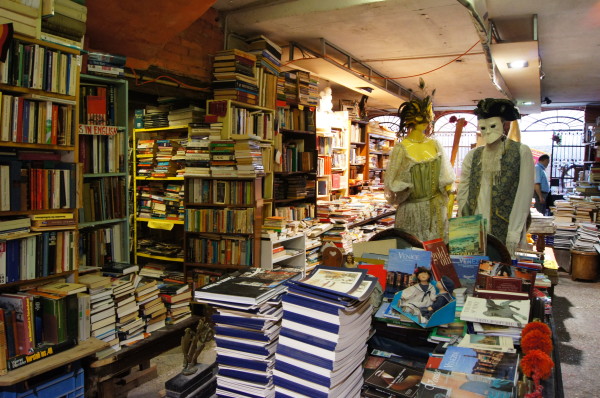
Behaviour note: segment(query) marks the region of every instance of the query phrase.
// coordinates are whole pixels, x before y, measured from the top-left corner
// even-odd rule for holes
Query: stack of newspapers
[[[274,381],[277,396],[310,397],[358,397],[363,383],[363,370],[361,364],[365,357],[371,323],[372,309],[369,298],[377,283],[375,278],[366,274],[366,270],[351,268],[340,268],[317,266],[307,279],[287,282],[288,292],[282,297],[283,315],[275,359]]]
[[[281,298],[286,290],[285,281],[302,277],[301,269],[280,268],[275,270],[254,269],[229,275],[214,283],[201,287],[194,292],[195,301],[210,305],[214,311],[213,317],[218,369],[217,384],[217,395],[225,397],[253,396],[260,397],[273,397],[275,393],[273,378],[273,373],[275,362],[275,351],[280,331],[282,314]]]

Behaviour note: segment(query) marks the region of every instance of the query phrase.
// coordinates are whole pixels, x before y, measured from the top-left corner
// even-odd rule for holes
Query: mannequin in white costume
[[[504,122],[514,121],[520,117],[518,110],[510,100],[487,98],[480,101],[474,111],[478,118],[478,125],[485,145],[471,150],[466,156],[463,163],[457,198],[459,207],[458,216],[481,214],[487,219],[489,232],[505,244],[512,256],[517,248],[525,240],[526,224],[530,211],[534,183],[534,167],[533,158],[529,147],[506,138],[504,127]]]

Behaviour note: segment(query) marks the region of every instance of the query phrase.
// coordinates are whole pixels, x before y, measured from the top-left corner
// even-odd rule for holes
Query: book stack
[[[236,165],[238,177],[253,177],[265,175],[265,172],[262,160],[262,154],[260,148],[259,141],[252,139],[242,139],[240,140],[235,140],[234,149],[234,157]]]
[[[166,308],[166,324],[176,324],[192,316],[191,315],[190,300],[192,296],[192,292],[188,284],[168,283],[163,282],[159,286],[160,296]]]
[[[319,266],[308,277],[301,280],[287,282],[288,292],[282,298],[283,314],[280,335],[275,356],[275,369],[273,373],[276,393],[285,396],[330,396],[343,397],[358,396],[363,383],[363,370],[361,365],[367,352],[367,341],[371,324],[372,309],[369,298],[378,280],[366,274],[366,270],[358,269],[347,269]]]
[[[210,142],[204,135],[198,134],[190,135],[186,148],[185,157],[185,176],[210,176],[210,155],[209,146]]]
[[[254,74],[254,69],[256,60],[256,56],[238,49],[227,50],[219,51],[214,58],[213,69],[213,73],[214,79],[212,83],[213,91],[215,100],[233,100],[254,105],[258,105],[258,97],[259,93],[258,82]]]
[[[555,223],[562,223],[566,222],[569,223],[573,222],[573,219],[575,211],[574,207],[572,202],[568,200],[557,200],[554,202],[554,206],[553,212],[555,219]]]
[[[287,182],[285,192],[286,192],[285,196],[290,199],[295,198],[303,198],[307,197],[307,175],[303,174],[290,175],[286,180]]]
[[[598,203],[589,201],[577,201],[573,202],[575,209],[575,223],[586,223],[595,222],[598,210]]]
[[[183,251],[182,242],[169,242],[159,241],[151,239],[138,239],[138,246],[137,250],[140,252],[156,256],[162,256],[166,257],[179,258],[183,259]]]
[[[268,108],[274,109],[276,98],[275,94],[278,81],[278,77],[280,73],[282,51],[281,47],[263,35],[261,35],[247,40],[248,46],[248,52],[256,55],[256,76],[259,83],[258,85],[260,90],[259,99],[259,105]]]
[[[151,333],[165,326],[166,312],[166,308],[162,300],[159,296],[159,291],[158,284],[156,279],[150,279],[142,278],[135,290],[135,299],[139,307],[142,323],[144,324],[146,333]]]
[[[98,75],[108,76],[113,78],[123,76],[124,74],[124,69],[126,62],[126,57],[119,55],[94,52],[89,52],[87,55],[87,72]],[[69,3],[73,3],[70,0]]]
[[[169,110],[168,116],[169,126],[184,126],[188,125],[192,123],[199,123],[203,121],[203,117],[206,113],[205,109],[199,107],[197,106],[191,105],[185,108],[175,109]]]
[[[80,281],[89,285],[88,293],[90,296],[90,310],[91,332],[92,336],[107,342],[111,345],[97,354],[98,358],[102,358],[120,350],[119,340],[117,335],[115,305],[112,294],[113,294],[112,283],[110,277],[101,277],[106,279],[89,278],[89,281],[85,275],[80,277]]]
[[[178,170],[184,168],[184,157],[176,156],[181,146],[180,140],[159,139],[156,140],[157,150],[155,154],[155,165],[150,176],[157,178],[162,178],[175,176],[177,174]]]
[[[137,176],[151,176],[153,170],[155,166],[155,156],[157,148],[157,144],[156,140],[149,139],[147,140],[138,140],[136,149],[137,153],[136,157],[137,161]]]
[[[600,233],[596,224],[586,223],[581,223],[578,227],[576,235],[571,248],[574,250],[584,252],[588,252],[592,253],[596,251],[595,245],[599,245],[600,241],[599,239]]]
[[[224,396],[274,396],[273,371],[275,360],[275,349],[279,335],[282,312],[280,295],[286,290],[283,282],[292,278],[297,278],[302,274],[296,269],[279,269],[271,270],[255,269],[244,272],[236,272],[215,282],[197,289],[194,293],[196,301],[211,305],[215,313],[211,316],[214,324],[218,371],[217,382],[217,394]]]
[[[262,231],[262,235],[267,237],[273,235],[280,234],[286,232],[286,227],[287,223],[285,218],[278,216],[270,216],[265,218],[261,229]]]
[[[288,103],[295,104],[299,103],[297,93],[298,95],[297,88],[297,76],[296,71],[290,71],[288,72],[282,72],[281,75],[283,75],[284,80],[283,85],[283,95],[278,94],[278,99],[283,99]]]
[[[113,290],[113,299],[115,304],[118,336],[120,345],[125,346],[137,340],[143,334],[145,325],[143,319],[139,317],[139,307],[136,301],[135,292],[135,281],[139,279],[136,273],[132,273],[119,278],[114,278],[112,282]]]
[[[62,44],[71,45],[79,48],[83,48],[83,39],[86,31],[87,11],[87,7],[83,4],[79,4],[73,1],[67,0],[54,0],[49,8],[44,5],[41,29],[44,35],[42,39]]]
[[[143,128],[147,129],[156,128],[169,127],[168,115],[169,111],[169,107],[164,105],[159,106],[155,106],[147,105],[144,112],[143,117]]]
[[[324,244],[328,242],[333,245],[340,249],[343,253],[347,253],[352,251],[352,238],[350,234],[346,223],[335,223],[331,229],[322,235],[322,240]]]
[[[210,170],[213,177],[233,177],[237,176],[237,172],[234,147],[236,142],[232,140],[212,140],[209,145],[210,157]]]
[[[138,186],[138,204],[139,212],[138,217],[143,218],[178,220],[182,220],[184,216],[183,207],[183,187],[179,184],[169,184],[165,187],[161,181],[143,186]]]

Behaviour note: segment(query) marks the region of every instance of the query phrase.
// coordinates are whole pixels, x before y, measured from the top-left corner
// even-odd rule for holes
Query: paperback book
[[[508,300],[490,299],[468,296],[460,316],[460,320],[475,322],[522,328],[528,322],[530,311],[530,304],[529,300]]]

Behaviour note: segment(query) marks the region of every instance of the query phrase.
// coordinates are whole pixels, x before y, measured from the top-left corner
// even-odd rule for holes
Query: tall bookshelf
[[[280,104],[277,109],[279,130],[274,139],[274,149],[278,160],[274,165],[274,215],[283,217],[289,221],[296,221],[315,217],[316,197],[316,166],[317,162],[316,147],[315,108],[301,105],[288,105]]]
[[[80,79],[79,138],[79,154],[82,171],[82,199],[83,207],[79,212],[80,248],[80,266],[101,266],[112,260],[118,262],[129,262],[129,230],[128,150],[129,146],[128,125],[128,84],[127,80],[82,74]]]
[[[368,149],[367,156],[369,184],[372,188],[379,189],[383,189],[385,174],[393,147],[397,139],[394,133],[384,130],[373,124],[367,124]]]
[[[162,151],[159,147],[161,143],[175,147],[187,139],[189,127],[185,125],[160,128],[138,129],[133,129],[133,141],[135,145],[133,167],[133,190],[135,194],[133,210],[135,216],[134,221],[133,248],[134,246],[133,261],[140,266],[150,262],[162,265],[176,271],[183,271],[183,262],[184,214],[183,201],[184,177],[178,174],[172,166],[168,173],[155,173],[157,155]]]
[[[363,186],[367,185],[369,181],[369,164],[368,160],[369,148],[369,140],[367,130],[368,122],[359,120],[351,120],[350,133],[349,164],[349,186],[348,184],[349,194],[353,194],[360,190]]]
[[[317,134],[317,151],[318,155],[317,170],[317,200],[331,200],[348,195],[350,136],[350,124],[347,111],[339,111],[337,112],[317,112],[316,118]]]
[[[251,266],[256,267],[260,266],[260,236],[263,214],[262,177],[249,178],[223,177],[185,177],[185,252],[184,271],[187,278],[193,271],[213,273],[222,273]]]
[[[7,61],[0,65],[0,293],[15,293],[59,279],[76,282],[78,278],[78,210],[81,206],[81,193],[77,127],[79,100],[78,96],[80,51],[16,34],[11,41]],[[41,328],[34,327],[33,311],[22,311],[16,320],[22,322],[22,333],[13,334],[13,338],[18,340],[6,363],[0,363],[0,386],[10,386],[93,353],[105,347],[105,343],[94,338],[77,343],[77,335],[68,331],[66,339],[56,344],[49,343],[34,332],[52,326],[42,322]],[[36,301],[34,295],[14,294],[23,305],[33,309]],[[7,227],[13,219],[22,226],[14,229]],[[45,222],[58,219],[63,225]],[[4,320],[10,317],[8,308]],[[14,306],[10,311],[20,312]]]
[[[78,138],[76,133],[78,100],[77,93],[79,82],[79,51],[21,36],[15,35],[10,47],[7,61],[0,64],[1,123],[0,132],[0,224],[9,220],[55,213],[59,217],[72,217],[76,224],[65,227],[35,227],[22,231],[0,234],[0,248],[6,257],[6,266],[0,270],[0,290],[15,289],[24,284],[33,284],[57,277],[65,277],[75,280],[77,276],[78,254],[77,208],[81,206],[78,202]],[[48,60],[53,58],[57,61],[54,69]]]

